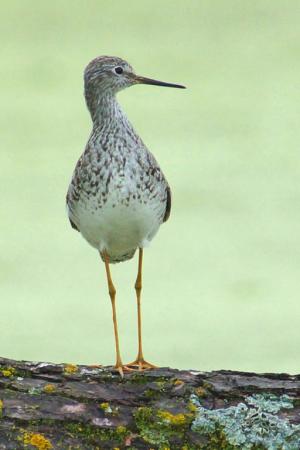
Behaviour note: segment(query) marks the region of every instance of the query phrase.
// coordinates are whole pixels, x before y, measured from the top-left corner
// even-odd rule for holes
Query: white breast
[[[136,199],[131,199],[128,205],[118,202],[112,195],[100,209],[94,196],[87,201],[79,201],[76,210],[76,222],[79,226],[80,231],[84,238],[94,247],[101,251],[106,250],[111,257],[117,257],[134,250],[139,247],[145,247],[149,243],[156,233],[162,221],[165,205],[156,201],[149,200],[145,203],[141,202]]]

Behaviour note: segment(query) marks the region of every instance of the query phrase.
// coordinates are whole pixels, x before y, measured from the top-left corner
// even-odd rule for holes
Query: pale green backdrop
[[[103,265],[97,254],[69,225],[65,211],[65,194],[75,164],[89,135],[91,124],[83,99],[82,71],[89,60],[101,53],[127,58],[139,74],[188,85],[185,91],[139,85],[121,93],[119,99],[141,136],[160,162],[173,190],[172,218],[161,229],[145,255],[143,303],[145,356],[156,364],[184,368],[300,372],[300,331],[299,270],[300,266],[299,85],[300,59],[300,2],[283,0],[215,1],[101,1],[1,1],[0,127],[1,131],[0,179],[1,193],[1,232],[0,275],[1,279],[0,356],[27,359],[110,364],[115,361],[110,306]],[[117,302],[123,360],[133,360],[136,352],[136,318],[134,285],[137,260],[112,267],[118,293]]]

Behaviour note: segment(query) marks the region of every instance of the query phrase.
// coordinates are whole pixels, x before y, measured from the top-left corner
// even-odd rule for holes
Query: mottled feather
[[[143,247],[149,243],[162,223],[169,219],[171,207],[171,193],[170,188],[156,160],[137,134],[116,100],[115,94],[128,85],[135,84],[131,81],[133,70],[129,64],[119,58],[107,57],[99,57],[90,62],[85,71],[85,99],[93,121],[93,129],[85,149],[75,168],[67,195],[67,204],[69,219],[72,227],[80,232],[86,240],[103,254],[104,249],[108,254],[111,262],[118,262],[131,258],[137,247]],[[122,67],[129,77],[124,79],[111,74],[116,66]]]

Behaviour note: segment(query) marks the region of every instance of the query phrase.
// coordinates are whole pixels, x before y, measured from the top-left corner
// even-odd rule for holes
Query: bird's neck
[[[88,108],[90,112],[94,125],[99,126],[106,124],[121,123],[125,124],[129,123],[127,118],[123,111],[114,94],[110,92],[96,95],[90,97],[86,96],[86,100]]]

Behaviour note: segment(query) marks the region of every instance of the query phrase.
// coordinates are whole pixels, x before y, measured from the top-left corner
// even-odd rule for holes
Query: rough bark
[[[123,379],[110,367],[84,366],[80,365],[25,362],[0,358],[0,449],[99,449],[236,449],[273,449],[298,450],[300,446],[300,377],[283,374],[261,374],[227,371],[204,372],[163,368],[148,371],[125,374]]]

